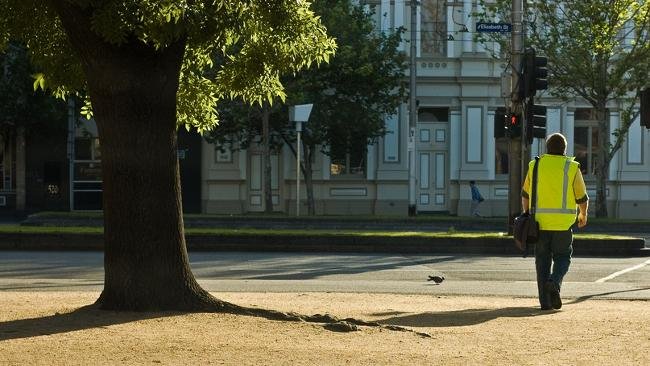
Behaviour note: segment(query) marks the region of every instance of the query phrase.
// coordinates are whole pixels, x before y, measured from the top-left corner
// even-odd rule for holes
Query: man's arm
[[[588,200],[586,201],[578,204],[579,209],[578,220],[578,227],[581,228],[586,226],[587,224],[588,210]]]
[[[521,202],[522,204],[522,212],[524,212],[528,211],[529,205],[529,198],[525,197],[522,196]]]
[[[529,209],[529,192],[531,188],[530,185],[529,178],[529,174],[527,174],[524,180],[524,182],[522,188],[521,194],[522,212],[527,212]]]
[[[579,208],[578,221],[578,227],[581,228],[587,226],[588,208],[588,201],[589,199],[586,190],[586,186],[584,182],[584,179],[580,170],[578,170],[576,176],[574,180],[574,193],[576,198],[578,198],[576,202]]]

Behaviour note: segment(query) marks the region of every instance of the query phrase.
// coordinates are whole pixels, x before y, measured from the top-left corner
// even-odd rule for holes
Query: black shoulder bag
[[[531,203],[529,211],[525,211],[514,219],[514,227],[513,234],[516,247],[524,253],[523,257],[526,257],[528,253],[528,244],[537,242],[539,235],[539,225],[535,219],[535,214],[537,195],[537,174],[540,157],[536,155],[532,176]]]

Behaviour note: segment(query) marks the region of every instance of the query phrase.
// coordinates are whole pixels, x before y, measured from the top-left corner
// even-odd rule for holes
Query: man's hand
[[[580,212],[578,215],[578,227],[581,228],[585,227],[587,224],[587,214],[585,213]]]

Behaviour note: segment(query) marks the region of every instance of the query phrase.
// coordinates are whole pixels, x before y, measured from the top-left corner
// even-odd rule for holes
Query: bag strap
[[[538,169],[540,157],[536,155],[535,160],[535,162],[533,170],[532,179],[532,193],[530,210],[530,214],[534,221],[534,219],[537,201],[537,187]]]
[[[535,214],[537,195],[537,183],[538,169],[540,157],[535,155],[535,161],[532,175],[531,204],[529,212],[530,216],[530,220],[531,224],[535,224]],[[529,244],[526,240],[523,256],[525,258],[528,256]]]

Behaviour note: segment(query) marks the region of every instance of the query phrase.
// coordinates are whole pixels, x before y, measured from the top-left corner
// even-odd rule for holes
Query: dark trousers
[[[541,307],[549,307],[550,301],[544,287],[547,281],[553,281],[560,290],[562,281],[568,270],[571,262],[573,237],[571,229],[563,231],[549,231],[541,230],[538,241],[535,245],[535,259],[537,276],[538,294]]]

